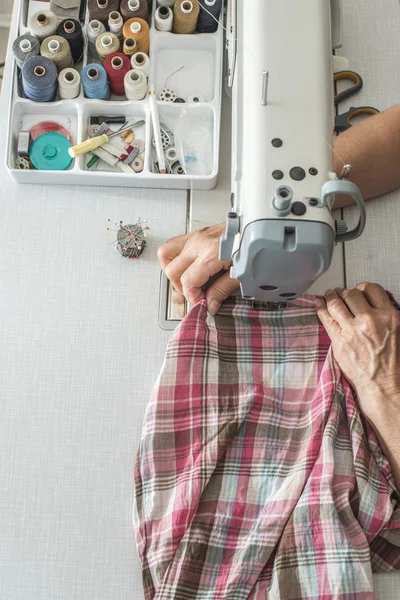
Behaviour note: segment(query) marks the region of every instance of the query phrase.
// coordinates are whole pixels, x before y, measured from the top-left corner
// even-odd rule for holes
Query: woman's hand
[[[360,407],[367,419],[374,423],[380,414],[400,414],[400,314],[394,307],[383,288],[379,285],[362,283],[352,290],[335,289],[327,291],[325,301],[317,301],[318,315],[332,342],[334,355],[345,377],[356,391],[360,402]]]
[[[163,270],[174,287],[173,302],[183,306],[185,296],[189,302],[194,304],[205,296],[210,313],[214,315],[218,312],[221,304],[239,285],[237,281],[230,278],[229,269],[232,262],[219,260],[219,249],[220,237],[225,233],[225,224],[223,223],[196,231],[190,234],[178,236],[171,239],[158,249],[158,257]],[[227,270],[204,293],[203,288],[210,278],[223,270]]]

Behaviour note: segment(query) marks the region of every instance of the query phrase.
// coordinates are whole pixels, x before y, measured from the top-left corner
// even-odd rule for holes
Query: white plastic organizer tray
[[[76,99],[37,103],[23,97],[20,74],[12,55],[12,43],[19,35],[28,31],[26,26],[29,16],[39,10],[50,9],[47,2],[32,0],[16,0],[9,41],[7,67],[2,93],[8,98],[9,110],[9,129],[7,137],[6,165],[11,177],[19,183],[63,184],[184,189],[211,189],[216,185],[218,172],[223,52],[223,28],[220,24],[216,33],[184,35],[157,31],[154,25],[155,0],[153,2],[150,32],[150,70],[149,81],[155,85],[157,96],[164,87],[167,79],[175,70],[182,69],[168,80],[168,87],[173,89],[178,96],[187,100],[183,105],[158,101],[160,119],[174,134],[184,162],[185,175],[160,174],[152,172],[153,154],[151,150],[153,135],[149,100],[129,101],[124,97],[113,96],[107,101],[86,99],[82,90]],[[68,129],[75,143],[86,140],[90,116],[123,115],[127,120],[140,119],[145,121],[145,125],[135,130],[136,138],[145,141],[144,168],[141,173],[129,173],[94,170],[86,168],[89,159],[87,155],[74,159],[68,171],[22,170],[15,168],[18,135],[20,131],[25,131],[42,121],[54,121]],[[86,47],[83,60],[75,68],[80,71],[86,63],[99,61],[91,57]],[[197,103],[187,101],[192,94],[198,94],[202,101]]]

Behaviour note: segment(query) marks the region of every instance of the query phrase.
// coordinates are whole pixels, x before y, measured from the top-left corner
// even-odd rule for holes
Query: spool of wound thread
[[[120,41],[116,35],[110,32],[106,32],[99,35],[96,41],[96,51],[102,64],[108,55],[112,54],[120,50]]]
[[[123,20],[121,15],[118,11],[114,11],[110,13],[108,23],[109,30],[116,35],[121,41],[123,36],[122,37]]]
[[[130,56],[134,55],[137,51],[137,47],[136,40],[133,38],[126,38],[123,43],[123,51],[125,55]]]
[[[147,54],[140,52],[136,52],[131,58],[131,65],[132,69],[142,71],[145,75],[147,79],[150,71],[150,60]]]
[[[68,68],[61,71],[58,77],[59,89],[59,94],[61,99],[71,99],[75,98],[79,95],[80,89],[80,76],[77,70],[70,68]]]
[[[89,64],[84,67],[81,73],[81,80],[85,95],[88,98],[95,99],[108,100],[110,96],[110,90],[106,71],[102,65],[95,63]]]
[[[143,71],[131,70],[125,75],[124,82],[125,94],[128,100],[137,101],[142,100],[147,97],[147,79]]]
[[[129,38],[135,38],[137,45],[137,51],[146,53],[147,55],[149,52],[149,44],[150,38],[149,27],[146,21],[142,19],[138,18],[133,18],[135,19],[130,19],[124,24],[123,29],[123,35],[124,39]]]
[[[30,18],[28,22],[28,28],[32,34],[40,41],[42,41],[46,38],[52,35],[56,32],[58,24],[58,20],[56,16],[53,12],[48,10],[38,12],[34,13]]]
[[[168,32],[172,31],[173,23],[173,12],[171,8],[167,6],[161,6],[156,9],[155,15],[155,26],[158,31]]]
[[[93,20],[89,22],[86,30],[89,47],[92,53],[96,52],[96,41],[99,35],[106,31],[105,24],[97,20]]]
[[[214,33],[218,28],[219,23],[218,23],[222,7],[222,0],[199,0],[200,10],[197,25],[197,31],[200,33]]]
[[[34,56],[25,61],[22,67],[22,84],[25,97],[37,102],[49,102],[54,100],[57,92],[57,69],[54,62],[42,56]]]
[[[82,29],[81,25],[78,20],[72,19],[64,19],[60,24],[57,29],[57,34],[67,40],[69,44],[71,51],[72,57],[75,64],[82,58],[84,47],[84,41]]]
[[[98,20],[106,25],[108,22],[109,14],[114,11],[119,11],[120,0],[88,0],[88,6],[89,16],[91,20]]]
[[[50,36],[43,41],[40,48],[41,55],[53,61],[57,68],[58,72],[66,68],[72,67],[74,63],[72,57],[70,46],[66,40],[60,36]]]
[[[134,18],[140,18],[148,22],[149,18],[148,0],[121,0],[120,11],[125,21]]]
[[[125,94],[124,81],[125,76],[131,68],[129,57],[122,53],[115,53],[110,55],[105,59],[104,66],[108,77],[111,93],[121,97]]]
[[[30,34],[25,34],[18,37],[13,43],[12,49],[13,53],[17,66],[21,68],[24,62],[30,57],[39,55],[40,49],[40,44],[36,37]]]
[[[176,0],[174,7],[174,19],[173,32],[179,34],[190,34],[195,32],[197,24],[200,8],[198,0]]]
[[[157,0],[157,5],[158,7],[162,6],[166,6],[170,8],[173,8],[175,3],[175,0]]]

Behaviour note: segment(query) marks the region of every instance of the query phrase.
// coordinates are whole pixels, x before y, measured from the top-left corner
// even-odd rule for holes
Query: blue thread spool
[[[88,98],[95,99],[108,100],[110,96],[110,89],[106,71],[102,65],[93,63],[85,66],[81,73],[81,80],[85,95]]]
[[[57,68],[53,61],[43,56],[33,56],[26,61],[22,67],[22,83],[25,96],[30,99],[37,102],[50,102],[55,99],[57,91]]]
[[[59,133],[50,132],[38,136],[31,145],[30,150],[30,158],[34,167],[39,170],[67,170],[71,164],[72,160],[67,151],[72,146],[69,140]]]

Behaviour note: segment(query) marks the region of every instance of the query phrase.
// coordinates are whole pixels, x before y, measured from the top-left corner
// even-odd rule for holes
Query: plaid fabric
[[[170,340],[162,371],[147,410],[135,471],[136,501],[134,511],[137,545],[143,572],[145,598],[161,600],[267,600],[370,600],[374,598],[372,573],[400,569],[400,499],[390,465],[382,453],[372,428],[363,420],[350,387],[343,378],[331,352],[329,339],[316,316],[313,297],[304,297],[284,312],[257,312],[240,298],[229,298],[215,318],[209,315],[203,301],[194,307]]]

